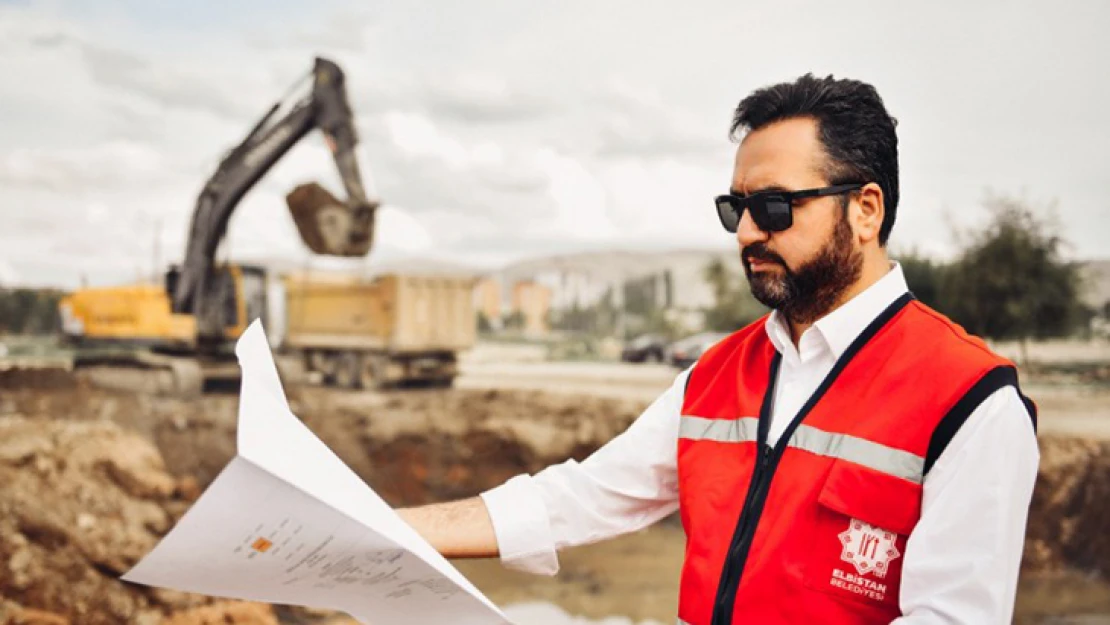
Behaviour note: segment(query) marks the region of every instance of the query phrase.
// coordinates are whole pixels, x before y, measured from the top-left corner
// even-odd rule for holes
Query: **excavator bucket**
[[[354,209],[348,207],[316,182],[299,185],[286,196],[286,201],[301,238],[315,254],[356,257],[367,255],[372,243],[371,237],[365,233],[366,227],[358,222]],[[375,207],[366,207],[371,211]]]

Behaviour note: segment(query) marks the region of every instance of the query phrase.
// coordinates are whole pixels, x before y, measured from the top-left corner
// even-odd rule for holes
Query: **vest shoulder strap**
[[[1016,369],[1011,365],[1000,365],[988,371],[971,388],[949,411],[943,418],[934,431],[929,444],[924,464],[924,472],[926,476],[953,438],[974,411],[989,397],[1004,387],[1013,386],[1021,399],[1031,420],[1035,433],[1037,428],[1037,410],[1035,404],[1021,392]]]

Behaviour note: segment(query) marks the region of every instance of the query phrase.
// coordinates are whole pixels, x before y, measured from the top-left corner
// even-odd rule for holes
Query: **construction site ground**
[[[232,387],[189,400],[102,388],[65,370],[24,366],[0,371],[0,552],[0,623],[190,625],[210,623],[341,623],[339,618],[317,611],[223,601],[124,584],[117,577],[154,545],[234,454],[237,395]],[[397,507],[473,495],[522,472],[534,472],[567,458],[582,459],[624,429],[678,372],[668,366],[545,362],[534,354],[490,352],[467,359],[455,390],[340,391],[303,383],[286,384],[293,411],[383,498]],[[1025,625],[1110,623],[1110,391],[1107,366],[1033,371],[1023,388],[1041,407],[1041,473],[1032,506],[1015,622]],[[458,568],[523,625],[561,625],[606,619],[603,623],[673,622],[684,537],[680,524],[672,517],[647,530],[604,543],[572,549],[561,554],[561,573],[552,579],[511,572],[495,561],[456,562]]]

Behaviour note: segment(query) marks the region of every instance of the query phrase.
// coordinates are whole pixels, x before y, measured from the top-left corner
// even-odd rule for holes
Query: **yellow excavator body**
[[[172,313],[169,296],[163,287],[152,285],[135,285],[79,289],[64,297],[59,303],[63,328],[67,336],[88,343],[99,341],[108,342],[127,342],[174,345],[184,348],[192,345],[196,334],[195,318],[191,315]]]

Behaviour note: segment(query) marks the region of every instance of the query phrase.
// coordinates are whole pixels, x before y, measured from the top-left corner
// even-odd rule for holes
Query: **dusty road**
[[[554,393],[575,394],[650,402],[671,385],[680,370],[666,365],[652,364],[636,365],[620,363],[530,362],[507,363],[463,362],[462,376],[456,381],[459,388],[482,389],[531,389]],[[1038,405],[1041,433],[1078,436],[1110,440],[1110,385],[1034,378],[1024,383],[1021,390]]]
[[[575,394],[650,402],[672,384],[679,370],[669,366],[656,364],[635,365],[619,363],[544,362],[540,363],[471,363],[463,362],[462,374],[456,381],[457,388],[486,389],[527,389],[566,394]]]

